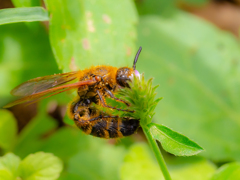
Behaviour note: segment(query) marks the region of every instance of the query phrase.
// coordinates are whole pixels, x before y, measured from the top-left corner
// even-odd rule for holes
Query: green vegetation
[[[59,0],[45,0],[43,5],[40,0],[11,0],[15,7],[0,10],[0,107],[15,99],[9,92],[19,84],[30,79],[62,72],[67,72],[87,68],[93,65],[109,65],[117,67],[132,66],[133,60],[139,46],[144,47],[137,63],[137,70],[150,80],[145,81],[143,75],[139,80],[135,79],[131,85],[131,89],[122,89],[118,95],[130,102],[130,108],[136,112],[119,114],[139,119],[143,131],[118,141],[111,141],[88,136],[75,127],[67,115],[63,116],[66,110],[65,106],[74,98],[74,94],[64,93],[46,99],[35,105],[12,108],[7,110],[0,109],[0,179],[9,180],[34,180],[41,179],[52,180],[56,179],[63,180],[100,180],[125,179],[129,180],[142,179],[164,179],[183,180],[189,179],[204,180],[232,180],[239,179],[240,165],[240,113],[240,79],[240,48],[238,39],[228,32],[223,31],[211,24],[179,9],[177,5],[178,1],[150,0],[137,1],[129,0],[73,0],[69,1]],[[191,5],[200,6],[206,4],[207,0],[182,0],[181,2]]]

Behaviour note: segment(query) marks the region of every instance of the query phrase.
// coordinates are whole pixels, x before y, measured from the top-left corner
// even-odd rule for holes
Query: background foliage
[[[61,72],[65,72],[87,68],[93,65],[105,64],[119,67],[132,65],[134,55],[139,46],[144,47],[137,63],[137,70],[144,73],[147,79],[154,76],[154,84],[160,84],[157,95],[164,98],[157,107],[154,122],[168,126],[192,139],[204,148],[205,152],[196,157],[176,157],[166,153],[164,154],[173,179],[239,179],[240,143],[240,94],[239,40],[232,33],[222,30],[210,23],[184,10],[190,7],[203,7],[213,2],[205,0],[166,1],[144,0],[97,0],[74,0],[70,1],[56,0],[47,0],[43,2],[36,0],[14,0],[5,2],[20,9],[11,9],[0,13],[0,46],[0,107],[14,99],[9,93],[12,88],[29,79]],[[8,165],[4,165],[4,158],[13,158],[16,164],[27,164],[33,152],[37,157],[41,151],[52,157],[56,163],[59,171],[48,179],[55,179],[59,176],[63,161],[64,167],[59,179],[160,179],[162,176],[141,132],[117,142],[100,139],[85,135],[72,125],[72,121],[65,115],[65,105],[72,100],[72,94],[62,94],[50,98],[29,107],[17,107],[6,110],[0,110],[0,143],[2,159],[0,159],[0,177],[14,178],[18,176],[28,179],[28,172],[19,167],[19,171],[11,169]],[[33,8],[33,6],[41,6],[34,9],[24,11],[26,7]],[[28,22],[37,20],[46,22]]]

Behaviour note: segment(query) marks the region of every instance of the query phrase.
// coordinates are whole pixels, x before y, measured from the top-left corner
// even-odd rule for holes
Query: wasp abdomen
[[[129,120],[122,120],[122,124],[120,126],[120,130],[123,136],[127,136],[131,135],[136,131],[139,126],[139,120],[131,119]]]
[[[130,120],[123,120],[120,118],[111,118],[113,117],[105,118],[100,118],[100,117],[93,120],[93,119],[88,120],[80,118],[79,119],[75,119],[75,124],[83,131],[87,134],[90,134],[97,137],[109,139],[110,138],[120,138],[126,136],[132,135],[137,129],[139,126],[139,120],[132,119]]]
[[[97,137],[105,138],[109,138],[109,136],[107,130],[106,131],[107,125],[107,121],[105,120],[99,120],[101,121],[97,121],[92,127],[92,130],[90,134]]]

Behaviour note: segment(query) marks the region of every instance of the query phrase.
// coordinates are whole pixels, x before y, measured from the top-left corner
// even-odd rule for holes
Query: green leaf
[[[15,87],[21,83],[30,79],[61,72],[57,68],[50,46],[47,32],[43,27],[39,25],[36,34],[32,31],[23,23],[15,23],[1,26],[0,41],[0,88],[0,100],[0,107],[4,106],[12,100],[14,100],[14,96],[11,96],[10,91]]]
[[[41,0],[12,0],[12,4],[13,3],[15,7],[27,7],[42,6],[42,4]],[[35,21],[37,22],[25,22],[25,23],[27,26],[31,31],[32,32],[37,33],[39,32],[39,28],[40,22]]]
[[[11,180],[15,179],[18,175],[18,169],[20,162],[21,161],[19,157],[11,153],[9,153],[7,154],[2,157],[0,157],[0,179],[9,180]]]
[[[151,156],[149,148],[144,144],[134,144],[129,150],[124,159],[124,163],[122,164],[121,171],[121,180],[137,180],[135,179],[142,180],[150,179],[153,180],[159,180],[164,179],[158,166],[156,162],[154,161],[152,156]]]
[[[42,137],[53,129],[56,128],[56,124],[53,120],[53,119],[48,116],[43,112],[39,111],[37,116],[28,123],[21,132],[19,136],[18,140],[14,149],[14,153],[23,158],[27,156],[28,154],[33,153],[38,151],[42,151],[41,147],[43,146],[44,140]],[[45,112],[45,107],[44,109],[40,109]]]
[[[0,125],[0,147],[4,149],[5,150],[10,150],[13,146],[14,145],[17,132],[17,125],[16,121],[13,116],[9,111],[5,110],[0,110],[0,118],[1,116]]]
[[[74,155],[78,153],[80,149],[79,146],[79,141],[87,141],[85,137],[83,137],[87,135],[80,133],[80,130],[76,128],[70,127],[63,127],[53,134],[53,135],[46,139],[42,142],[42,146],[38,148],[40,149],[39,150],[46,152],[50,152],[57,156],[66,161]],[[60,147],[61,145],[61,148],[57,148]]]
[[[138,61],[137,68],[139,72],[145,72],[145,77],[155,77],[154,84],[161,84],[157,91],[160,95],[164,97],[163,101],[156,107],[155,122],[159,124],[163,124],[183,134],[199,143],[206,150],[202,155],[215,160],[240,159],[240,119],[240,115],[239,111],[240,107],[240,95],[239,91],[240,87],[240,58],[239,43],[233,35],[218,29],[212,25],[187,13],[179,12],[171,18],[162,18],[158,16],[148,16],[141,19],[139,27],[139,39],[138,44],[144,47]]]
[[[12,4],[13,3],[15,7],[30,7],[37,6],[41,6],[40,0],[12,0]]]
[[[9,171],[5,169],[0,169],[0,179],[7,180],[14,180],[14,178],[10,171]]]
[[[240,163],[238,162],[232,162],[234,163],[229,163],[224,165],[220,167],[211,179],[212,180],[235,180],[240,179]]]
[[[174,180],[207,180],[211,178],[211,177],[214,173],[216,169],[215,165],[212,163],[208,161],[203,159],[201,161],[201,159],[193,161],[190,163],[185,163],[183,159],[179,165],[173,166],[170,167],[171,178]],[[186,159],[185,161],[187,161]]]
[[[94,65],[99,65],[103,64],[117,66],[123,66],[132,65],[134,56],[136,52],[135,45],[136,34],[135,25],[137,22],[137,14],[132,0],[104,0],[100,1],[90,0],[76,0],[72,1],[58,0],[45,0],[48,8],[51,14],[50,25],[50,37],[52,48],[60,69],[65,71],[82,69]],[[124,9],[124,13],[120,11]]]
[[[49,180],[54,180],[58,178],[63,168],[63,164],[60,159],[55,156],[52,154],[51,153],[37,152],[38,153],[28,155],[25,159],[23,159],[19,166],[20,172],[20,176],[25,180],[36,180],[40,179]]]
[[[73,174],[68,173],[64,173],[63,176],[62,174],[58,180],[82,180],[80,179],[81,177],[80,176]]]
[[[195,155],[203,151],[203,148],[201,147],[197,144],[189,139],[185,136],[176,132],[165,126],[153,123],[151,123],[147,126],[150,128],[150,132],[155,140],[159,141],[161,144],[164,150],[177,156],[190,156]]]
[[[134,144],[129,150],[124,159],[121,169],[121,179],[124,180],[144,180],[148,179],[155,180],[164,180],[158,165],[151,153],[151,151],[146,144]],[[168,167],[172,180],[206,180],[210,178],[214,173],[216,168],[214,164],[207,161],[202,158],[194,157],[178,157],[174,158],[170,157],[170,161],[167,161]]]
[[[148,0],[146,1],[135,1],[136,6],[138,11],[140,15],[145,15],[154,14],[163,16],[167,16],[168,17],[174,14],[176,10],[176,7],[177,3],[173,0],[169,1],[161,0]]]
[[[0,25],[3,24],[15,23],[20,22],[25,22],[42,21],[48,21],[49,17],[48,18],[48,13],[44,8],[40,7],[30,7],[28,8],[9,8],[0,10]]]
[[[136,6],[140,15],[154,15],[152,14],[158,15],[169,18],[174,15],[178,11],[179,7],[179,4],[184,6],[185,5],[190,6],[194,6],[194,7],[198,6],[202,6],[208,3],[208,0],[172,0],[168,1],[164,0],[144,0],[140,1],[135,1]]]
[[[117,147],[113,145],[107,144],[106,140],[97,139],[93,137],[84,135],[88,138],[88,144],[87,146],[83,144],[82,146],[82,150],[78,152],[79,153],[74,156],[72,156],[72,157],[69,161],[67,172],[71,174],[76,175],[78,176],[77,180],[83,180],[87,179],[96,180],[110,180],[114,179],[118,180],[119,178],[119,173],[118,171],[122,162],[124,156],[125,150],[123,147],[119,146]]]

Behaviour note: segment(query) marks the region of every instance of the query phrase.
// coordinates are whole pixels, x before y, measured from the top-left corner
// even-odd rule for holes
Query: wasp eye
[[[131,72],[129,68],[125,67],[121,68],[119,68],[117,72],[116,79],[118,84],[123,87],[129,87],[128,82],[128,81],[132,80],[130,79],[131,75]]]

